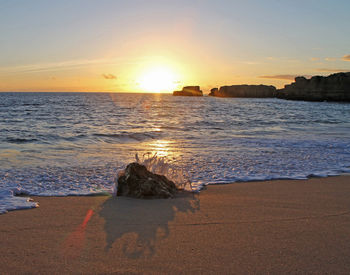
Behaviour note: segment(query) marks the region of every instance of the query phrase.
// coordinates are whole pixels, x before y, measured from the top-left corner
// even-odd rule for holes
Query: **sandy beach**
[[[350,274],[350,176],[339,177],[317,178],[306,180],[282,180],[260,182],[238,183],[226,185],[210,186],[198,195],[183,195],[175,199],[161,200],[139,200],[127,198],[116,198],[104,196],[88,197],[34,197],[40,203],[40,207],[35,209],[10,212],[0,216],[0,274],[57,274],[61,273],[106,274],[130,274],[171,273],[175,274],[216,273],[225,274],[270,273],[274,274],[289,273],[324,273]]]

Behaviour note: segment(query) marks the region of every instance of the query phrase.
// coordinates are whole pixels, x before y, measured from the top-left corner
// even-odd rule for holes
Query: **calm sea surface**
[[[21,193],[46,196],[59,195],[83,195],[111,191],[116,171],[135,159],[136,152],[140,156],[148,152],[167,159],[172,166],[187,172],[195,187],[204,184],[227,183],[241,181],[288,178],[302,179],[311,176],[335,175],[350,171],[350,104],[289,101],[274,99],[244,99],[203,97],[197,98],[147,94],[66,93],[0,93],[0,213],[13,209],[33,207],[34,203],[12,194]]]

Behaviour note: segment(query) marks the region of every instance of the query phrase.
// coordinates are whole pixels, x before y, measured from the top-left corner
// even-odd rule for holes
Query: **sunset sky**
[[[155,91],[168,92],[186,85],[200,85],[206,94],[211,87],[235,84],[270,84],[279,87],[291,82],[296,75],[326,75],[341,71],[350,71],[350,0],[302,0],[285,1],[277,0],[248,0],[244,1],[226,0],[207,1],[203,0],[149,1],[66,0],[55,1],[39,0],[0,0],[0,91],[69,91],[148,92]]]

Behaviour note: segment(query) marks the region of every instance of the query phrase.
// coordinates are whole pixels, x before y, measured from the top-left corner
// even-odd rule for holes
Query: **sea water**
[[[167,164],[180,173],[186,172],[182,178],[191,180],[194,191],[199,190],[202,185],[273,179],[305,179],[311,176],[327,176],[350,172],[350,104],[318,102],[289,101],[277,99],[255,99],[200,97],[175,97],[165,94],[79,93],[0,93],[0,214],[10,210],[35,207],[36,203],[21,195],[56,196],[104,194],[112,192],[117,172],[130,162],[135,161],[135,154],[141,157],[148,155],[166,159]]]

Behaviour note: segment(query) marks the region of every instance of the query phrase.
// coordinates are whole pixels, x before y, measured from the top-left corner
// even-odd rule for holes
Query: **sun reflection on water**
[[[170,145],[174,143],[174,142],[167,140],[157,140],[149,143],[149,146],[152,151],[151,152],[152,154],[156,154],[160,157],[170,157],[171,154],[170,149]]]

